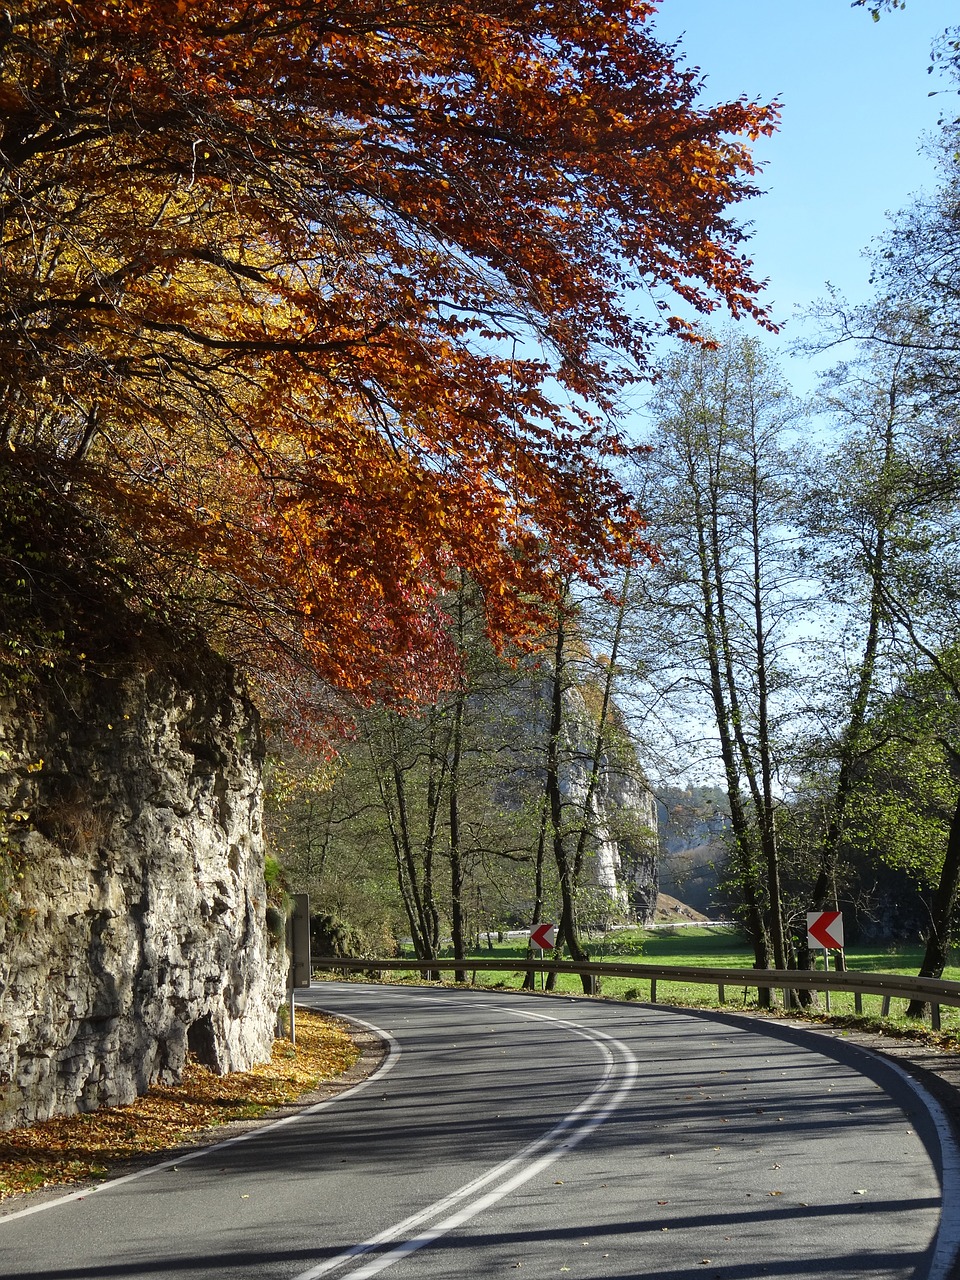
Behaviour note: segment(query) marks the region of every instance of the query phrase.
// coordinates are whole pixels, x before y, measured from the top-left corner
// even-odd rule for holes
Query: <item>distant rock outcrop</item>
[[[654,919],[658,888],[657,804],[637,760],[633,743],[614,707],[606,735],[609,743],[600,760],[598,782],[589,804],[587,819],[590,832],[584,882],[601,891],[594,921],[588,905],[581,912],[583,923],[602,925],[610,909],[645,925]],[[507,782],[500,788],[500,801],[508,805],[523,803],[523,786],[542,794],[545,750],[548,733],[552,678],[548,672],[532,669],[498,697],[481,700],[497,736],[511,738],[514,757],[521,763],[522,784]],[[597,720],[589,687],[572,684],[563,690],[563,712],[559,751],[559,780],[567,823],[578,833],[587,804],[597,735]]]
[[[596,884],[639,924],[648,924],[654,919],[658,890],[657,803],[637,762],[631,741],[622,733],[615,733],[616,747],[607,751],[601,759],[599,781],[592,803],[593,850],[593,878]],[[582,808],[586,800],[597,724],[581,691],[574,687],[564,693],[566,708],[564,765],[561,772],[561,788],[574,804]]]
[[[257,715],[226,663],[206,653],[191,678],[162,674],[145,662],[113,668],[108,676],[73,673],[0,703],[0,1028],[0,1128],[130,1101],[154,1082],[176,1080],[189,1050],[218,1072],[245,1069],[269,1056],[282,985],[283,949],[267,932],[260,821],[261,739]]]
[[[699,912],[715,917],[727,914],[724,905],[718,901],[718,869],[726,855],[726,838],[730,825],[728,800],[720,787],[709,785],[694,785],[684,788],[661,785],[654,788],[657,797],[662,851],[660,888]]]

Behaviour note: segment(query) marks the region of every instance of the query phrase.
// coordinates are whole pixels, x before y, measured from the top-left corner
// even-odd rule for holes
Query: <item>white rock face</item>
[[[620,737],[619,750],[607,752],[600,761],[598,784],[592,798],[588,820],[590,836],[584,881],[595,885],[618,910],[644,924],[654,919],[658,888],[658,818],[656,801],[637,763],[627,734],[607,731],[610,740]],[[517,779],[507,778],[497,796],[505,808],[518,807],[534,792],[542,795],[552,687],[552,677],[535,671],[521,674],[509,689],[495,695],[481,696],[474,701],[479,722],[488,724],[491,739],[508,741],[517,767]],[[589,789],[598,724],[580,689],[573,684],[562,692],[563,712],[559,746],[559,779],[566,819],[570,824],[569,852],[572,857]],[[607,909],[600,903],[596,923],[602,923]]]
[[[591,806],[595,856],[592,865],[594,880],[607,896],[642,924],[652,921],[656,909],[658,861],[657,854],[658,819],[656,801],[638,767],[627,764],[632,752],[628,747],[619,759],[612,753],[601,758],[598,783]],[[564,794],[581,812],[588,793],[597,726],[581,693],[574,687],[564,692],[565,710],[560,784]]]
[[[133,1100],[153,1083],[177,1079],[189,1048],[216,1071],[244,1070],[269,1056],[282,989],[283,948],[268,937],[260,817],[262,744],[256,713],[226,666],[212,658],[192,690],[167,676],[134,670],[113,678],[72,677],[27,700],[0,702],[0,833],[10,844],[0,868],[0,1128]]]

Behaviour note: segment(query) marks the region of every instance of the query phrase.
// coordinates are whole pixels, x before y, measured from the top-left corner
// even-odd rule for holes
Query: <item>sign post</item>
[[[829,950],[844,950],[844,941],[842,913],[838,911],[807,912],[807,941],[810,948],[823,948],[825,972],[829,972]],[[830,1013],[830,995],[829,988],[825,988],[825,997],[826,1011]]]
[[[541,949],[541,963],[543,963],[545,951],[554,949],[557,929],[555,925],[547,923],[540,923],[533,927],[530,934],[530,941]],[[541,989],[545,990],[545,970],[541,969]]]
[[[296,1044],[295,1019],[295,989],[309,989],[311,982],[310,912],[308,893],[291,894],[292,907],[287,919],[287,948],[289,961],[288,980],[289,1014],[289,1037],[292,1044]]]

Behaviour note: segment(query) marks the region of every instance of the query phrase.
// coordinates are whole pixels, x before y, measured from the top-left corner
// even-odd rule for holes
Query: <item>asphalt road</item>
[[[957,1156],[923,1099],[894,1068],[855,1047],[801,1029],[654,1007],[489,993],[325,983],[300,996],[300,1002],[363,1020],[391,1036],[391,1053],[375,1077],[315,1111],[150,1172],[0,1220],[0,1276],[25,1280],[100,1277],[262,1277],[268,1280],[359,1280],[392,1273],[396,1280],[449,1277],[666,1277],[948,1278],[960,1204]]]

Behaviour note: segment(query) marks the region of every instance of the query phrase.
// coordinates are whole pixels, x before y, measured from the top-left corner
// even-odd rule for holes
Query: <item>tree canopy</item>
[[[651,341],[666,328],[690,336],[689,314],[721,306],[764,319],[732,206],[755,192],[749,140],[774,128],[776,108],[746,101],[699,107],[699,80],[653,32],[655,5],[627,0],[416,0],[351,0],[350,4],[141,0],[28,0],[0,17],[0,441],[5,491],[49,498],[52,526],[75,511],[124,559],[131,597],[158,599],[193,620],[236,658],[249,658],[276,687],[291,688],[290,671],[308,669],[323,686],[388,697],[414,690],[443,658],[438,597],[455,566],[479,583],[493,634],[521,632],[555,568],[588,577],[638,538],[639,523],[613,476],[620,392],[645,366]]]

